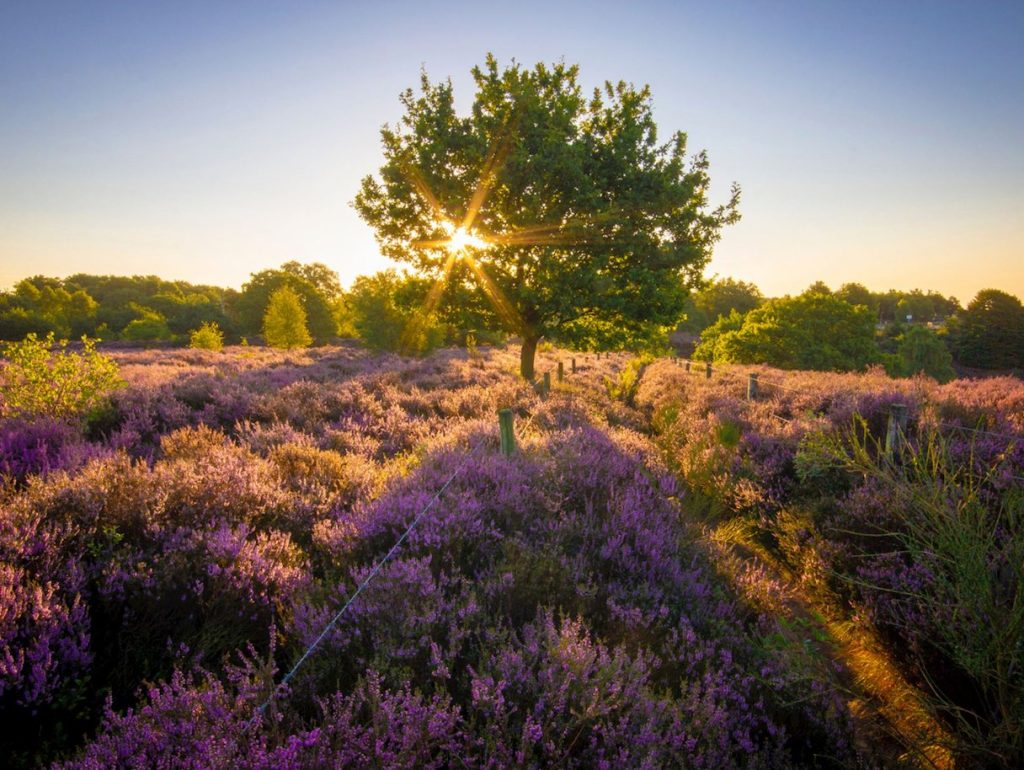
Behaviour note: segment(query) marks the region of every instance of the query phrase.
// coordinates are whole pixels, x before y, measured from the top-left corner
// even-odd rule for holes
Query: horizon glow
[[[264,3],[245,9],[186,1],[133,6],[41,2],[4,9],[0,22],[0,288],[32,275],[142,274],[238,288],[251,273],[292,260],[325,262],[348,284],[356,276],[393,266],[379,254],[371,231],[349,206],[361,179],[381,166],[378,127],[401,117],[399,92],[417,84],[421,65],[434,80],[450,77],[463,115],[473,95],[469,70],[492,50],[503,63],[564,60],[579,64],[585,88],[621,79],[650,84],[661,137],[686,130],[691,151],[706,149],[711,163],[712,201],[724,199],[733,180],[743,187],[742,222],[725,230],[707,272],[756,283],[767,296],[797,293],[818,279],[834,287],[856,281],[874,290],[921,288],[955,296],[965,303],[981,288],[998,288],[1024,297],[1024,52],[1024,5],[917,2],[848,5],[793,2],[771,7],[755,4],[520,4],[513,15],[470,6],[402,3],[355,9],[333,3]]]

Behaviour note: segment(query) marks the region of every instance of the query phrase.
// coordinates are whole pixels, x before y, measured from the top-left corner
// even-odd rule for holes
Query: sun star
[[[449,238],[445,244],[445,248],[451,252],[462,252],[469,248],[480,250],[486,249],[489,245],[484,239],[475,234],[470,230],[463,227],[459,227],[454,225],[449,222],[445,222],[442,226],[449,234]]]

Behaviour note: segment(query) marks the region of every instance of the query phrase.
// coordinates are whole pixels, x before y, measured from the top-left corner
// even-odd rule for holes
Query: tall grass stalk
[[[917,671],[927,686],[936,711],[954,726],[963,743],[958,748],[970,765],[1024,767],[1024,489],[1001,482],[1001,462],[980,470],[974,463],[954,458],[953,440],[932,430],[923,432],[894,458],[887,458],[866,429],[850,432],[844,442],[833,443],[833,459],[846,469],[884,486],[901,505],[900,515],[890,517],[891,529],[859,532],[865,550],[877,554],[880,547],[903,556],[910,565],[923,565],[930,575],[926,590],[902,591],[845,574],[837,576],[863,590],[889,593],[893,601],[909,609],[895,624],[902,637],[923,642],[911,652]],[[928,639],[921,639],[922,629],[909,626],[917,616],[945,620],[930,624]],[[967,453],[973,461],[974,443]]]

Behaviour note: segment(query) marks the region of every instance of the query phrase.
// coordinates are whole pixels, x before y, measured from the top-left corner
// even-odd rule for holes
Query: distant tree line
[[[255,272],[240,290],[165,280],[152,276],[117,277],[80,274],[63,279],[38,276],[22,280],[11,291],[0,293],[0,340],[21,340],[29,333],[66,338],[87,337],[148,343],[165,340],[210,349],[247,340],[287,348],[326,344],[336,338],[357,338],[373,349],[421,354],[442,345],[463,345],[468,337],[485,344],[505,341],[499,318],[465,265],[456,265],[442,288],[426,277],[390,270],[358,278],[346,292],[336,273],[323,264],[290,261],[278,268]],[[766,298],[753,284],[727,278],[710,280],[688,297],[679,330],[694,342],[693,358],[718,362],[763,363],[782,368],[853,371],[880,364],[897,377],[923,372],[942,381],[954,377],[954,366],[996,370],[1024,369],[1024,308],[1018,298],[993,288],[982,291],[964,308],[955,298],[921,290],[874,292],[854,282],[833,290],[819,281],[797,296]],[[664,345],[664,340],[626,334],[613,340],[613,347],[648,349]]]
[[[52,333],[58,340],[87,336],[105,341],[122,340],[141,343],[174,342],[215,350],[223,343],[260,342],[283,348],[325,344],[336,338],[359,338],[372,348],[419,354],[444,344],[462,344],[469,333],[481,343],[503,341],[503,334],[489,330],[495,326],[487,301],[474,291],[468,277],[455,270],[436,301],[427,301],[433,286],[432,280],[391,270],[357,278],[350,290],[344,292],[336,272],[322,264],[291,261],[278,268],[255,272],[240,290],[166,280],[153,276],[99,276],[79,274],[62,279],[39,276],[23,279],[9,291],[0,293],[0,340],[17,341],[32,333],[42,338]]]
[[[834,291],[818,280],[803,293],[831,295],[852,305],[866,307],[878,323],[927,322],[939,322],[962,311],[960,303],[955,297],[946,297],[936,292],[889,290],[885,292],[873,292],[858,283],[847,283]],[[715,323],[720,316],[727,316],[734,310],[742,315],[764,303],[765,298],[754,284],[728,278],[712,280],[692,294],[685,309],[686,317],[681,325],[682,329],[697,333]]]
[[[981,291],[964,309],[956,299],[933,292],[892,290],[879,294],[853,282],[834,291],[819,281],[799,295],[766,300],[755,285],[726,278],[712,281],[691,296],[680,331],[700,335],[693,357],[699,360],[740,363],[763,363],[787,369],[854,371],[881,364],[894,376],[910,376],[922,372],[943,381],[955,377],[954,364],[980,369],[1009,370],[1024,368],[1024,308],[1018,298],[993,288]]]

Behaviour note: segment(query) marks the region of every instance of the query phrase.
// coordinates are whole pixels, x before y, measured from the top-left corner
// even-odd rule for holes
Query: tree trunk
[[[538,342],[538,338],[524,337],[521,349],[521,357],[520,372],[522,377],[528,381],[532,381],[534,377],[534,364],[536,351]]]

